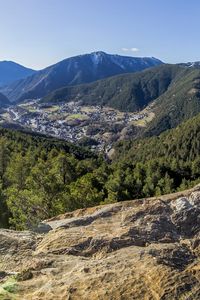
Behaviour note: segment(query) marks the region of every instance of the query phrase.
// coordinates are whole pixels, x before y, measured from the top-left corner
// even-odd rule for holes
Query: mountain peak
[[[35,73],[36,71],[33,70],[25,67],[15,62],[11,61],[3,60],[5,61],[0,61],[0,86],[11,84],[13,82],[17,80],[23,79]]]
[[[97,80],[125,73],[133,73],[161,64],[161,61],[149,58],[136,58],[132,57],[108,54],[102,51],[97,51],[91,53],[72,57],[66,59],[38,72],[34,75],[22,81],[17,82],[13,85],[8,87],[7,91],[2,90],[11,101],[16,101],[28,99],[34,99],[43,97],[55,90],[63,87],[93,82]]]
[[[109,54],[103,51],[95,51],[89,54],[92,55],[97,55],[101,56],[105,55],[109,55]]]
[[[98,51],[96,52],[92,52],[90,55],[92,60],[95,65],[97,65],[97,64],[102,62],[103,57],[106,57],[108,54],[102,51]]]

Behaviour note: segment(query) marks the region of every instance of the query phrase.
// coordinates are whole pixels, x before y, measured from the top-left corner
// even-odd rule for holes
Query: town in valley
[[[54,104],[44,104],[37,100],[28,101],[20,104],[11,106],[1,110],[0,119],[1,124],[9,124],[9,126],[19,126],[25,129],[32,131],[66,140],[70,142],[89,147],[93,150],[100,152],[109,152],[112,148],[113,143],[123,139],[125,139],[133,135],[135,126],[143,126],[153,118],[153,114],[150,107],[140,112],[121,112],[112,108],[99,106],[84,106],[79,102],[74,102]]]

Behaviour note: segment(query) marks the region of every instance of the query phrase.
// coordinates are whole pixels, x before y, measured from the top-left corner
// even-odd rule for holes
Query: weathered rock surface
[[[198,186],[192,190],[160,197],[124,202],[80,210],[56,217],[41,224],[39,232],[44,231],[49,233],[17,232],[6,230],[0,230],[0,299],[30,299],[35,300],[72,299],[76,300],[85,299],[89,300],[146,299],[164,300],[181,299],[187,300],[200,299],[200,187]]]

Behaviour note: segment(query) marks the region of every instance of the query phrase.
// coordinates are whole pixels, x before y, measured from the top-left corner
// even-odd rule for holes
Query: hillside
[[[15,81],[26,78],[27,77],[37,72],[33,70],[25,67],[21,65],[11,61],[0,61],[0,87],[3,86],[10,84]]]
[[[177,127],[164,133],[157,137],[146,138],[135,141],[121,142],[116,146],[112,163],[100,157],[99,158],[84,148],[76,147],[71,144],[51,138],[47,138],[33,134],[32,135],[3,129],[0,132],[0,176],[2,184],[0,188],[1,197],[0,206],[5,208],[0,211],[0,225],[9,226],[18,229],[30,229],[42,219],[79,208],[84,208],[97,205],[145,197],[158,196],[172,192],[180,191],[194,186],[200,182],[200,124],[200,114]]]
[[[94,52],[94,53],[77,56],[66,59],[56,64],[42,70],[24,80],[12,84],[3,90],[4,92],[11,101],[20,101],[26,99],[31,99],[40,98],[57,89],[65,86],[74,85],[91,82],[104,78],[123,73],[130,73],[138,71],[161,64],[163,63],[159,60],[154,58],[138,58],[107,54],[103,52]]]
[[[69,214],[62,215],[44,222],[39,226],[40,232],[47,232],[43,235],[33,232],[19,232],[8,230],[0,230],[0,261],[1,265],[0,284],[0,294],[3,299],[30,299],[34,300],[53,299],[63,300],[68,299],[74,300],[83,299],[93,300],[150,299],[189,299],[198,300],[200,296],[200,225],[199,221],[200,207],[200,188],[198,186],[192,190],[160,197],[125,202],[75,211]]]
[[[99,167],[100,161],[95,154],[85,149],[55,138],[48,138],[42,135],[26,133],[0,128],[0,227],[26,228],[35,223],[44,216],[49,217],[55,215],[57,210],[61,212],[66,211],[63,207],[68,205],[61,200],[65,192],[65,185],[71,183],[84,175],[88,172]]]
[[[167,131],[157,136],[147,138],[139,139],[135,141],[120,142],[115,149],[115,160],[123,159],[125,157],[135,162],[146,162],[156,157],[156,159],[162,158],[180,161],[180,160],[187,161],[193,161],[200,156],[200,113],[198,115],[184,122],[175,128]]]
[[[168,129],[173,128],[180,124],[182,122],[196,115],[200,112],[200,68],[187,68],[183,74],[175,80],[168,90],[155,101],[155,105],[154,110],[156,117],[152,122],[147,130],[146,135],[156,135]]]
[[[140,136],[146,136],[157,135],[166,130],[175,127],[184,121],[196,115],[200,112],[200,69],[197,62],[194,67],[186,64],[172,65],[163,64],[159,66],[131,74],[123,74],[95,81],[91,83],[79,84],[58,89],[56,89],[56,81],[60,73],[55,73],[55,80],[49,82],[49,84],[54,91],[41,99],[39,103],[52,103],[58,105],[63,103],[68,103],[72,101],[78,102],[78,105],[86,105],[107,106],[125,112],[137,112],[147,108],[151,114],[151,118],[146,121],[132,123],[137,126],[134,130],[136,133],[136,138],[140,133]],[[104,57],[111,59],[112,56],[103,53],[93,54],[78,57],[78,60],[82,61],[85,59],[92,61],[92,69],[94,66],[94,55],[97,55],[100,64]],[[68,65],[71,60],[76,62],[77,56],[62,62],[48,69],[50,73],[54,73],[53,69],[66,64]],[[35,80],[39,73],[33,76]],[[45,89],[49,87],[45,82]],[[116,56],[118,60],[123,58]]]
[[[63,151],[70,154],[73,154],[76,158],[80,159],[89,158],[93,158],[91,157],[97,158],[96,154],[92,153],[87,148],[77,146],[73,144],[60,139],[57,139],[53,137],[48,137],[44,135],[32,132],[27,132],[23,130],[8,129],[0,127],[0,139],[3,140],[5,139],[9,145],[9,150],[16,151],[19,149],[25,152],[30,149],[34,149],[38,151],[46,151],[47,153],[53,149]]]
[[[6,96],[4,96],[1,92],[0,94],[0,107],[4,107],[10,104],[10,102]]]
[[[124,111],[139,111],[146,107],[151,103],[151,109],[155,116],[152,122],[148,126],[144,134],[147,135],[157,135],[166,130],[177,126],[183,121],[188,119],[194,116],[200,112],[200,69],[197,67],[191,67],[179,65],[162,65],[157,67],[133,74],[126,74],[98,81],[91,84],[63,88],[58,90],[43,98],[41,102],[50,102],[57,103],[61,101],[65,102],[74,101],[79,101],[84,105],[103,105],[115,108]]]
[[[126,74],[102,80],[89,84],[60,89],[43,98],[42,102],[58,102],[81,101],[82,104],[87,105],[105,105],[124,111],[136,111],[141,109],[148,105],[153,100],[157,98],[166,91],[169,86],[176,76],[183,71],[184,68],[174,65],[161,65],[161,66],[149,69],[142,72],[138,72],[134,74]]]

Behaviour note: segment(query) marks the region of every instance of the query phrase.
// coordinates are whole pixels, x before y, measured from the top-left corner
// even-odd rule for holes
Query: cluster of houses
[[[47,104],[41,104],[36,101],[32,101],[21,105],[9,107],[7,110],[10,118],[14,122],[19,124],[34,131],[61,138],[74,143],[78,142],[85,137],[96,140],[95,144],[91,146],[92,149],[100,151],[108,151],[112,148],[113,136],[113,129],[118,123],[120,130],[121,130],[133,121],[145,118],[145,114],[135,113],[125,113],[119,112],[113,109],[99,106],[83,106],[79,103],[75,102],[56,104],[57,105]]]

